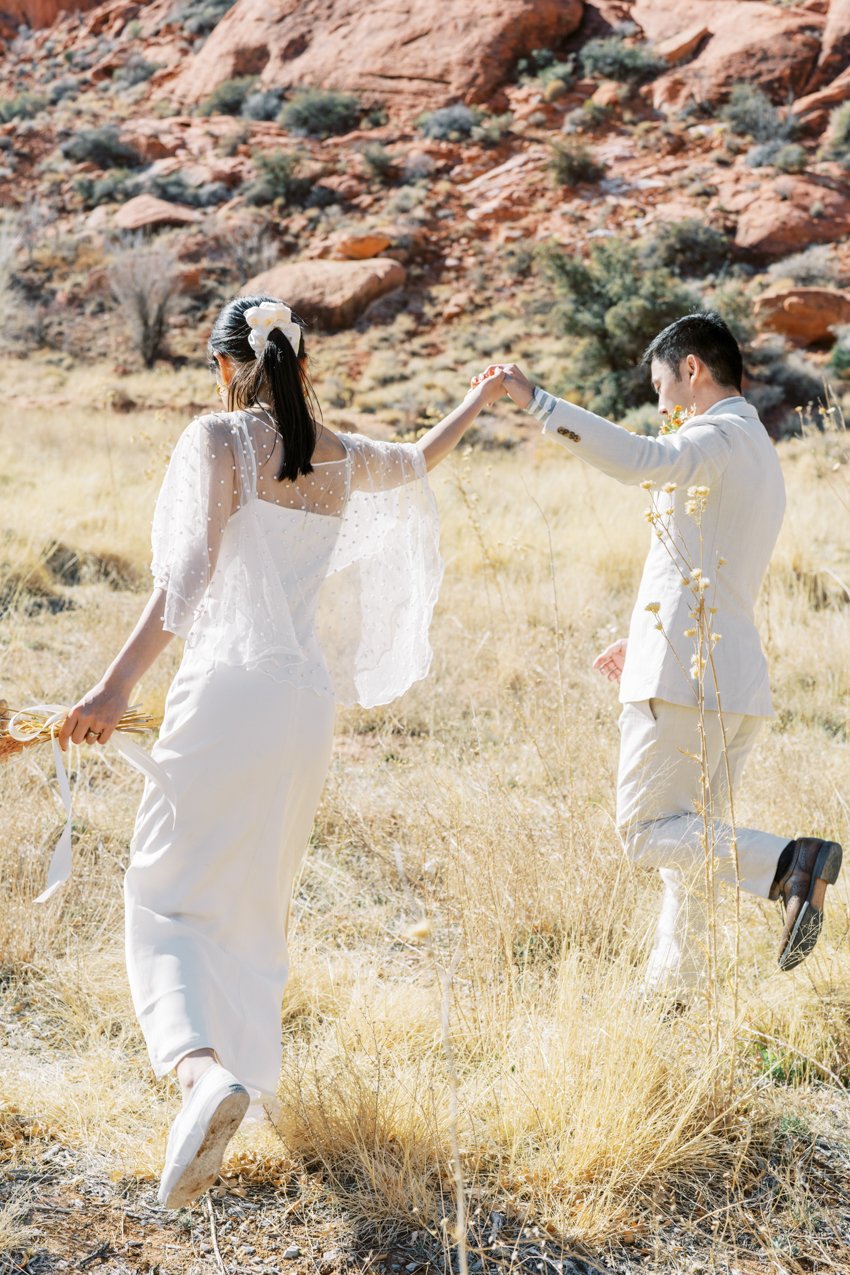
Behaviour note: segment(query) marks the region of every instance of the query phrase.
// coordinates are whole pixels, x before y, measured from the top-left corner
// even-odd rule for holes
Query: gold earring
[[[217,383],[216,390],[220,398],[224,401],[226,400],[227,388],[223,383]]]

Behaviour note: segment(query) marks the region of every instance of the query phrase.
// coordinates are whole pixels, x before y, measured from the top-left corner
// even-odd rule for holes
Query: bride
[[[176,633],[186,640],[181,661],[167,694],[159,736],[150,751],[166,780],[146,775],[124,879],[126,964],[133,1003],[157,1078],[175,1068],[184,1101],[169,1133],[159,1199],[166,1207],[179,1208],[202,1194],[217,1177],[227,1142],[245,1118],[260,1119],[264,1108],[274,1109],[282,1056],[280,1008],[288,972],[287,923],[293,883],[303,859],[330,761],[335,703],[375,705],[390,701],[428,673],[431,657],[428,630],[442,575],[436,510],[426,473],[451,452],[482,408],[501,396],[503,376],[497,373],[468,392],[462,403],[414,444],[382,443],[322,427],[308,374],[302,325],[281,300],[261,296],[236,298],[223,307],[213,326],[207,350],[227,410],[196,417],[176,441],[156,502],[152,527],[152,593],[135,627],[99,682],[73,705],[57,737],[63,751],[71,741],[106,744],[127,707],[135,685]]]

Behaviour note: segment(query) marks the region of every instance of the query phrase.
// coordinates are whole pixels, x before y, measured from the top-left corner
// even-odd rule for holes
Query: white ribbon
[[[297,357],[301,340],[301,326],[292,319],[291,309],[284,304],[265,301],[259,305],[247,308],[243,314],[251,330],[247,339],[257,358],[261,357],[267,341],[269,331],[275,328],[281,331],[290,344]]]
[[[71,840],[72,828],[72,796],[61,748],[56,737],[55,728],[65,720],[69,711],[68,706],[56,704],[38,704],[17,711],[7,722],[8,735],[21,742],[28,742],[46,728],[50,728],[56,774],[60,794],[66,813],[66,822],[61,835],[54,848],[50,861],[46,888],[33,902],[45,902],[70,877],[72,868]],[[144,774],[161,789],[172,810],[172,815],[176,820],[176,805],[171,779],[162,767],[147,752],[115,730],[106,743],[114,742],[116,748],[134,768]],[[17,723],[19,718],[36,719],[26,725]]]

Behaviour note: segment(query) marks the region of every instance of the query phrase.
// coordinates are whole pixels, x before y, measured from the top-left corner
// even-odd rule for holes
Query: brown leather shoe
[[[824,897],[827,884],[835,884],[842,862],[842,847],[836,843],[814,838],[798,838],[795,842],[790,867],[781,879],[772,883],[769,899],[780,899],[785,907],[785,923],[779,946],[778,962],[781,969],[788,970],[798,965],[814,948],[822,926]]]

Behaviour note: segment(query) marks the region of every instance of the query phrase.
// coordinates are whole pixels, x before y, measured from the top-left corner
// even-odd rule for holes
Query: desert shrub
[[[482,111],[459,103],[423,113],[417,120],[416,125],[425,136],[434,140],[456,141],[470,138],[475,128],[482,120]]]
[[[746,162],[750,167],[771,166],[787,173],[799,173],[805,170],[808,158],[806,151],[801,145],[778,138],[753,147],[746,155]]]
[[[49,86],[49,101],[52,106],[66,98],[78,96],[79,88],[78,80],[71,76],[61,78]]]
[[[747,396],[763,418],[769,418],[773,426],[784,435],[799,432],[799,420],[794,409],[824,398],[823,380],[816,367],[800,354],[788,352],[782,341],[750,349],[745,363],[750,382],[747,387]]]
[[[550,146],[549,170],[557,185],[570,187],[582,182],[590,182],[598,180],[604,173],[604,166],[595,159],[589,149],[573,142],[559,143],[552,142]]]
[[[850,327],[844,327],[840,328],[837,334],[837,339],[830,353],[827,363],[827,367],[833,376],[843,380],[850,379]]]
[[[312,189],[312,184],[309,179],[298,175],[300,160],[298,156],[281,151],[267,153],[255,152],[252,156],[257,176],[244,190],[245,201],[254,206],[270,204],[278,200],[285,205],[300,205],[306,201]]]
[[[576,133],[592,133],[602,128],[608,120],[611,113],[610,108],[586,99],[582,106],[571,111],[565,116],[562,126],[562,131],[567,134]]]
[[[834,250],[831,245],[813,245],[803,251],[789,256],[770,265],[767,270],[767,274],[772,280],[789,279],[798,286],[834,285],[836,281],[836,272],[837,266]]]
[[[850,167],[850,102],[846,102],[831,112],[826,151],[827,156],[838,160]]]
[[[778,111],[764,91],[757,86],[745,82],[734,84],[728,101],[721,111],[721,118],[726,121],[735,132],[765,143],[790,139],[793,127],[789,121],[782,121]]]
[[[642,253],[644,259],[650,267],[664,269],[682,277],[702,276],[715,273],[729,263],[731,255],[729,239],[721,231],[695,218],[688,218],[678,222],[661,224],[643,246]]]
[[[249,119],[270,121],[275,119],[280,111],[282,98],[282,90],[273,88],[258,88],[248,93],[243,102],[240,113],[244,117]]]
[[[198,186],[190,185],[182,174],[178,172],[173,174],[155,175],[145,180],[143,188],[146,192],[169,202],[198,207],[208,207],[227,201],[233,194],[223,182],[211,182]]]
[[[115,69],[112,77],[113,83],[125,86],[131,86],[145,81],[163,65],[149,61],[137,53],[131,53],[124,65]]]
[[[117,128],[113,126],[101,126],[90,129],[84,129],[60,146],[63,157],[79,162],[91,162],[105,170],[117,167],[134,168],[142,165],[143,161],[133,147],[121,139]]]
[[[363,110],[354,95],[322,89],[306,88],[295,93],[284,105],[276,118],[281,126],[294,133],[320,137],[343,134],[351,131],[357,127]]]
[[[545,86],[557,81],[567,87],[575,79],[576,65],[575,57],[571,55],[561,62],[550,49],[536,49],[527,58],[519,59],[516,69],[516,77],[520,83],[536,82]]]
[[[234,4],[236,0],[189,0],[180,11],[179,20],[185,30],[194,35],[206,36],[210,33],[225,14]]]
[[[132,342],[145,367],[152,368],[164,345],[168,314],[178,294],[179,260],[166,244],[148,239],[143,233],[122,236],[114,246],[107,269],[108,285],[117,309],[126,322]]]
[[[655,55],[648,44],[627,44],[617,35],[588,41],[578,55],[584,72],[588,77],[608,79],[636,84],[645,82],[652,79],[666,69],[668,65],[664,59]]]
[[[637,245],[614,237],[593,243],[585,261],[551,246],[540,251],[539,264],[554,285],[557,299],[552,313],[557,329],[567,337],[574,350],[568,369],[569,382],[593,411],[615,416],[652,399],[649,376],[638,364],[648,343],[666,324],[699,307],[699,297],[670,276],[667,270],[647,268]]]
[[[377,142],[369,142],[362,148],[361,153],[370,175],[382,183],[390,182],[396,170],[394,158],[385,146]]]
[[[47,107],[48,100],[40,95],[28,92],[22,92],[14,97],[0,101],[0,122],[7,122],[13,119],[29,119],[34,117]]]
[[[74,180],[74,187],[86,208],[94,208],[103,203],[124,202],[138,191],[135,184],[137,180],[127,168],[117,168],[108,171],[100,177],[94,178],[85,175],[77,176]]]
[[[257,81],[257,76],[243,76],[225,80],[198,104],[197,113],[205,117],[214,114],[239,115],[248,96]]]

